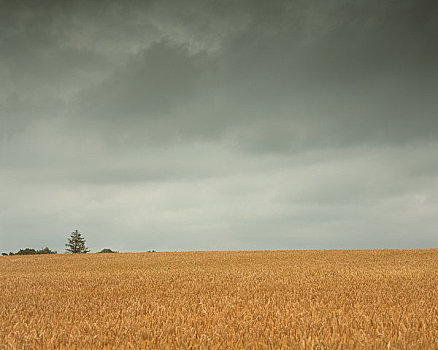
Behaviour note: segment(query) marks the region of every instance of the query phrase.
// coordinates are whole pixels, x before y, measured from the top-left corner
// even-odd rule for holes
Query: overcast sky
[[[92,251],[108,248],[123,251],[373,248],[421,248],[438,247],[438,2],[417,0],[305,0],[287,1],[223,0],[89,1],[0,1],[0,251],[14,251],[26,247],[40,248],[47,246],[62,253],[69,234],[76,229],[83,233]]]

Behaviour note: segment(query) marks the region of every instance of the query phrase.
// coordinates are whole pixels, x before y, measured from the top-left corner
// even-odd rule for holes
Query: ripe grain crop
[[[345,349],[353,348],[374,349],[438,349],[438,250],[369,250],[365,251],[302,251],[208,252],[62,255],[36,256],[9,256],[0,258],[0,349],[141,349],[145,348],[212,349]]]

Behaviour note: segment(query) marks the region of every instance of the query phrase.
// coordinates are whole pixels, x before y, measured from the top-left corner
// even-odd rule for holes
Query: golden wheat
[[[282,349],[310,348],[319,349],[375,348],[414,349],[438,348],[438,250],[369,250],[365,251],[287,251],[265,252],[212,252],[19,256],[0,257],[0,349],[94,349],[188,348],[211,349]]]

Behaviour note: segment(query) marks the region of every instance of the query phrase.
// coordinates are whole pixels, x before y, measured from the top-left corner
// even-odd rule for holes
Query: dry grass
[[[224,349],[287,348],[342,349],[351,348],[438,349],[438,250],[414,250],[404,251],[387,250],[383,251],[292,251],[270,252],[213,252],[73,255],[0,257],[0,349],[67,348],[179,348]]]

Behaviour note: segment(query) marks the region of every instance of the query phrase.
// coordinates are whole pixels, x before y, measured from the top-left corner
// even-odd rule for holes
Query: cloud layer
[[[0,41],[0,235],[2,251],[47,245],[60,251],[73,228],[82,231],[92,249],[110,248],[127,251],[155,250],[434,247],[438,190],[436,158],[438,126],[438,45],[436,40],[438,7],[434,1],[269,1],[186,1],[113,1],[94,3],[80,1],[2,2]]]

